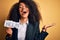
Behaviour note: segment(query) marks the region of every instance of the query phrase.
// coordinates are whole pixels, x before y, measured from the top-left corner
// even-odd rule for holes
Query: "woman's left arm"
[[[47,25],[43,26],[42,31],[40,33],[39,24],[40,23],[36,23],[36,32],[35,39],[38,40],[44,40],[48,34],[46,31],[47,29],[48,28],[54,25],[54,24]]]
[[[36,23],[36,31],[35,35],[34,40],[44,40],[45,38],[48,34],[47,32],[41,31],[40,33],[39,24],[40,23]]]
[[[43,39],[45,39],[45,38],[48,34],[46,31],[48,30],[46,29],[55,25],[55,23],[51,23],[53,24],[44,25],[42,29],[42,32],[40,34]]]

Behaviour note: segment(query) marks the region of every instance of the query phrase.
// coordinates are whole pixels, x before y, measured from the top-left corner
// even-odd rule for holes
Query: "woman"
[[[45,25],[42,29],[42,32],[40,32],[39,27],[39,21],[42,19],[37,7],[36,3],[34,1],[30,0],[22,0],[18,2],[19,3],[14,4],[10,11],[9,16],[7,20],[9,20],[11,22],[10,25],[12,23],[14,25],[16,22],[18,24],[19,22],[19,28],[17,25],[13,26],[9,26],[8,27],[5,25],[7,27],[6,32],[7,32],[6,39],[7,40],[44,40],[45,38],[48,34],[46,31],[48,27],[54,26],[52,25],[54,24],[49,25]],[[15,26],[16,26],[16,27],[15,28]]]

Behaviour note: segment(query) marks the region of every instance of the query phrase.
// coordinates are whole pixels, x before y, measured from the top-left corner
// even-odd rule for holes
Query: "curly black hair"
[[[40,12],[38,10],[36,3],[33,1],[19,1],[19,2],[14,4],[11,9],[8,16],[8,20],[13,20],[11,21],[19,22],[19,20],[21,17],[20,18],[19,8],[19,4],[22,2],[26,4],[28,6],[29,10],[29,14],[28,18],[30,23],[39,22],[42,18]]]

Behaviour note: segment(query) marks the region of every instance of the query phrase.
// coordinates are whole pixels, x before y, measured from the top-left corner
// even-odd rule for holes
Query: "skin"
[[[20,3],[19,7],[19,11],[21,16],[21,20],[20,18],[21,23],[25,23],[28,19],[29,12],[29,8],[23,3]]]
[[[28,19],[29,12],[29,8],[23,3],[20,3],[19,7],[19,11],[21,16],[20,22],[23,23],[25,23]],[[46,32],[47,29],[55,25],[53,22],[52,24],[44,25],[43,28],[45,28],[41,30],[45,32]],[[10,36],[12,36],[12,32],[13,33],[11,28],[7,28],[6,31],[9,35],[10,33]]]

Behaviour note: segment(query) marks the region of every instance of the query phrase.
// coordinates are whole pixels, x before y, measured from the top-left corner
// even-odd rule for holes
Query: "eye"
[[[22,8],[22,6],[18,7],[21,8]]]

